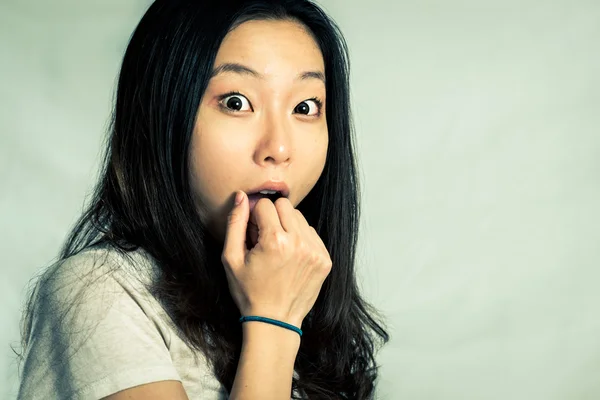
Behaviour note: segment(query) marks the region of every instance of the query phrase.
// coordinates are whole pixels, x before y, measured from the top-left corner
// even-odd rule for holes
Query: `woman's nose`
[[[255,162],[260,165],[264,165],[273,164],[273,165],[286,164],[290,163],[291,153],[292,139],[290,134],[290,130],[286,123],[282,118],[271,117],[265,119],[262,129],[262,133],[256,147],[255,156]]]

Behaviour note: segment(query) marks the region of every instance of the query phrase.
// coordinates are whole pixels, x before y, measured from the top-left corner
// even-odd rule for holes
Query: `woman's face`
[[[296,207],[315,185],[324,168],[328,144],[328,134],[325,112],[326,95],[323,57],[317,43],[301,24],[289,21],[249,21],[238,26],[225,37],[217,54],[211,79],[199,107],[190,148],[190,179],[195,201],[201,217],[215,236],[222,240],[225,232],[227,216],[232,207],[235,191],[242,190],[249,194],[265,184],[274,186],[284,184],[289,190],[288,199]]]

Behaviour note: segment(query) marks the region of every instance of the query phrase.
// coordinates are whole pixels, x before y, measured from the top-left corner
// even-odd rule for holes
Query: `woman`
[[[361,298],[356,284],[354,268],[359,216],[358,191],[349,107],[347,50],[335,24],[312,2],[295,0],[208,1],[156,0],[147,11],[130,40],[120,72],[110,138],[103,173],[90,206],[72,232],[57,263],[42,275],[28,303],[23,332],[25,354],[19,398],[136,399],[265,399],[302,398],[319,399],[372,399],[378,371],[374,357],[377,344],[389,337],[375,318],[375,311]]]

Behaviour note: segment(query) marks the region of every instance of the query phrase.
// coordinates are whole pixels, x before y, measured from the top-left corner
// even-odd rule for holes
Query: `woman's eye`
[[[317,99],[310,99],[302,102],[298,104],[294,110],[294,112],[300,114],[310,116],[315,116],[320,115],[321,107],[321,102]]]
[[[240,94],[232,94],[224,96],[220,101],[220,104],[228,110],[231,111],[252,111],[252,108],[247,98]]]

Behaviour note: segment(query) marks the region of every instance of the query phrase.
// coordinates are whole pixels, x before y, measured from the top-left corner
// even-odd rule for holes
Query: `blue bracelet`
[[[249,321],[256,321],[268,323],[274,325],[288,329],[294,331],[300,335],[300,338],[303,334],[302,330],[290,324],[280,321],[268,318],[257,316],[242,316],[239,320],[241,323]]]

